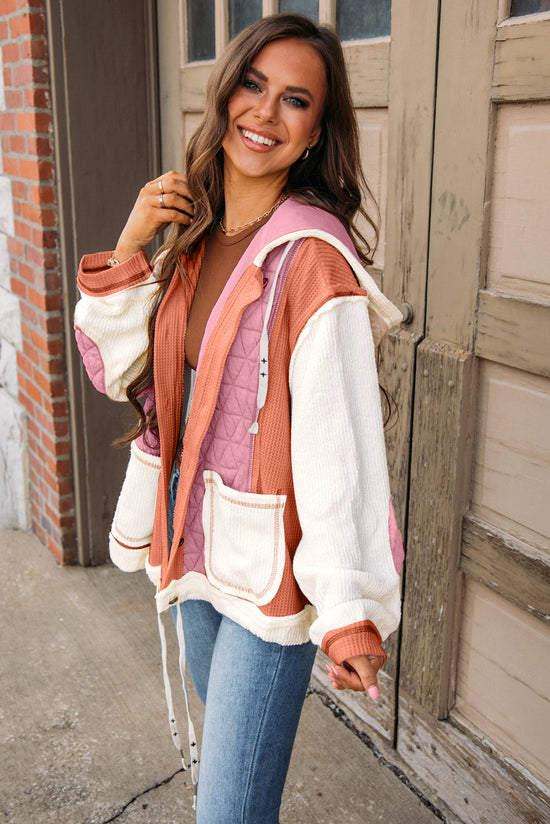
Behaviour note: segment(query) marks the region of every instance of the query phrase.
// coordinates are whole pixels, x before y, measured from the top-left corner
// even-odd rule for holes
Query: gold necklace
[[[240,226],[230,228],[226,228],[223,223],[223,219],[220,218],[219,225],[224,235],[234,235],[260,221],[269,215],[288,198],[288,195],[282,194],[277,200],[269,209],[259,216],[252,220]]]

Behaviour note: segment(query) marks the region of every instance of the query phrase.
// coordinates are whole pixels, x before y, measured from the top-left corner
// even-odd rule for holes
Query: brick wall
[[[30,526],[61,563],[75,562],[74,498],[70,446],[62,293],[58,248],[58,217],[56,203],[55,169],[45,10],[43,1],[3,0],[0,30],[4,96],[0,100],[0,122],[3,173],[0,177],[0,303],[0,386],[2,409],[6,405],[18,421],[17,432],[0,431],[0,452],[6,464],[5,481],[9,488],[14,511],[0,512],[0,526]]]

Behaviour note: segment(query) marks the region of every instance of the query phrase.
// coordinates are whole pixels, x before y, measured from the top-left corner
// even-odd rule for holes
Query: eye
[[[246,89],[254,91],[260,91],[260,88],[256,81],[253,80],[249,78],[245,78],[242,82],[242,86]]]
[[[307,100],[299,97],[288,97],[284,99],[292,106],[299,108],[308,108],[309,104]]]

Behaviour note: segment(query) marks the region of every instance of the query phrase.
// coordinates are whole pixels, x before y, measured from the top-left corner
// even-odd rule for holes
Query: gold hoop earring
[[[312,145],[308,144],[304,153],[300,158],[300,160],[304,161],[308,158]]]

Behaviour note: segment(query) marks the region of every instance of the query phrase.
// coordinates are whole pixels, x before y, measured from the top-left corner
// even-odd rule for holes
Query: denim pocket
[[[203,473],[205,492],[203,507],[203,525],[205,540],[205,567],[207,576],[211,583],[223,592],[243,598],[259,605],[265,605],[273,599],[281,583],[285,563],[284,510],[287,496],[258,494],[237,491],[225,485],[219,475],[210,469]]]

